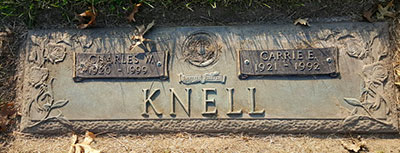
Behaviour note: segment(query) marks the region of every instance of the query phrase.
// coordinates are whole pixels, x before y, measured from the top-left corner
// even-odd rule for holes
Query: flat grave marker
[[[24,67],[22,98],[24,113],[21,131],[35,133],[56,133],[68,130],[82,131],[86,130],[116,132],[248,132],[271,133],[346,133],[350,132],[367,133],[386,133],[397,132],[398,123],[397,112],[395,108],[395,88],[391,61],[392,54],[389,39],[388,25],[384,23],[322,23],[307,27],[288,25],[221,26],[201,27],[154,27],[144,36],[151,40],[132,49],[130,47],[136,43],[130,39],[135,33],[130,28],[74,30],[41,30],[29,31],[26,48],[26,56],[22,63]]]

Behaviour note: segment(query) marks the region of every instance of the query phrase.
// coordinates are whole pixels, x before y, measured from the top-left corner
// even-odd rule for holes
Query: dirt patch
[[[14,124],[18,119],[16,115],[14,110],[4,110],[4,108],[10,109],[19,108],[19,104],[15,102],[17,81],[18,78],[16,76],[19,56],[19,52],[20,47],[23,42],[26,31],[25,26],[9,26],[11,25],[3,26],[6,24],[1,24],[0,29],[0,105],[1,111],[0,115],[8,115],[6,116],[0,116],[0,148],[7,145],[13,136],[6,134],[16,129],[16,125]],[[11,118],[11,116],[10,112],[14,112]]]
[[[13,52],[12,51],[12,44],[10,43],[14,42],[14,38],[13,34],[9,28],[8,30],[4,31],[0,31],[0,62],[1,60],[0,67],[0,85],[1,83],[0,90],[0,103],[4,102],[11,101],[15,98],[15,93],[8,89],[13,89],[15,86],[15,82],[13,77],[15,73],[16,64],[15,60],[18,56]]]
[[[105,134],[96,138],[94,143],[90,146],[105,152],[195,152],[342,152],[344,153],[349,152],[341,145],[356,139],[350,136],[326,135],[263,135],[253,136],[240,134],[232,135],[214,135],[214,136],[198,134],[177,133],[179,134],[158,134],[136,135],[125,135]],[[18,134],[10,147],[6,151],[11,153],[24,152],[67,152],[70,146],[70,136],[48,137],[27,136]],[[400,152],[400,139],[392,135],[365,135],[360,138],[365,144],[364,152]]]
[[[26,33],[27,31],[25,26],[17,25],[13,25],[2,23],[0,23],[0,104],[11,102],[13,102],[16,96],[15,90],[17,77],[15,75],[17,71],[18,62],[19,58],[19,52],[20,48],[24,42]]]

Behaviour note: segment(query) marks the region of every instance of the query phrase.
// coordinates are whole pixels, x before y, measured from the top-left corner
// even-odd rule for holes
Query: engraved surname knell
[[[234,88],[226,88],[226,89],[228,93],[228,102],[230,106],[230,109],[228,113],[227,111],[227,115],[241,115],[242,113],[242,109],[235,111],[234,112],[234,107],[233,96]]]
[[[206,105],[210,103],[215,105],[216,106],[215,104],[215,100],[214,98],[212,99],[208,99],[208,91],[212,91],[216,93],[217,92],[215,88],[204,88],[202,89],[203,93],[203,97],[204,107],[204,112],[203,110],[202,115],[216,115],[217,113],[217,108],[214,109],[216,110],[212,111],[208,111],[208,106]]]
[[[157,111],[157,110],[153,104],[153,100],[152,97],[153,97],[155,93],[160,91],[160,89],[155,89],[149,96],[148,93],[149,89],[143,89],[142,92],[143,90],[144,98],[144,109],[142,115],[143,116],[148,116],[148,105],[150,105],[154,111],[156,115],[162,115],[162,112]]]
[[[251,115],[261,115],[265,113],[265,109],[259,110],[261,111],[256,111],[255,108],[256,110],[255,95],[255,87],[248,87],[249,93],[249,104],[250,102],[252,106],[251,110],[252,111],[248,113]]]
[[[171,100],[171,111],[170,115],[172,116],[176,116],[175,111],[175,99],[177,100],[182,107],[184,111],[185,111],[188,116],[189,118],[190,116],[190,95],[191,89],[189,88],[185,88],[186,94],[186,98],[187,102],[185,103],[187,103],[186,108],[181,99],[176,93],[174,89],[175,88],[170,88],[171,97],[170,102]]]

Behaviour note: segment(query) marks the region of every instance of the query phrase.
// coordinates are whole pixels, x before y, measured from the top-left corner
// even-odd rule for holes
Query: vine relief
[[[363,68],[363,72],[364,82],[362,85],[360,98],[344,98],[344,101],[348,104],[354,107],[349,116],[345,118],[344,123],[348,123],[358,119],[368,118],[376,121],[382,123],[389,125],[390,123],[390,117],[385,121],[378,120],[376,115],[379,110],[384,109],[386,115],[390,115],[391,113],[390,105],[388,105],[388,101],[385,97],[384,92],[384,84],[388,76],[388,72],[386,68],[380,62],[367,65]]]
[[[63,61],[67,54],[67,48],[71,46],[67,35],[63,33],[61,39],[51,39],[51,35],[47,36],[38,36],[32,35],[31,38],[32,47],[28,53],[27,62],[28,60],[26,71],[29,94],[27,95],[27,99],[29,102],[27,109],[27,115],[30,116],[32,111],[36,111],[40,115],[41,119],[35,122],[33,121],[27,126],[32,127],[54,118],[64,124],[70,124],[68,120],[63,116],[61,110],[58,108],[61,108],[68,104],[69,100],[63,99],[59,100],[55,98],[53,91],[53,85],[56,78],[49,78],[49,71],[46,67],[46,63],[53,64],[57,64]]]
[[[342,43],[346,46],[343,46],[349,56],[358,59],[368,63],[363,67],[361,75],[363,79],[363,84],[362,82],[360,97],[358,98],[349,97],[344,98],[344,102],[354,107],[349,115],[342,121],[345,125],[361,119],[369,119],[387,125],[392,125],[391,121],[390,116],[392,112],[389,102],[386,97],[387,96],[384,92],[384,88],[387,82],[388,75],[388,71],[385,66],[385,64],[381,58],[387,56],[387,52],[382,49],[378,49],[379,47],[383,47],[385,46],[379,43],[377,48],[375,48],[373,47],[375,40],[379,39],[380,35],[374,33],[366,43],[361,43],[364,41],[357,40],[352,35],[348,35],[352,37],[346,37],[347,41]],[[386,116],[386,120],[382,120],[377,117],[381,112],[384,112]],[[373,60],[363,60],[368,58]]]
[[[390,116],[393,114],[391,105],[387,98],[388,95],[384,93],[385,87],[390,86],[388,79],[389,73],[385,62],[381,61],[388,55],[386,38],[382,37],[384,33],[381,28],[377,30],[368,30],[368,34],[363,34],[359,32],[354,32],[343,30],[330,30],[324,31],[317,35],[317,40],[308,41],[307,39],[299,39],[302,41],[299,46],[316,47],[326,47],[333,44],[340,49],[350,57],[362,61],[366,65],[362,68],[361,77],[363,78],[363,82],[361,86],[361,90],[360,97],[346,97],[343,99],[344,103],[353,106],[350,115],[344,118],[343,123],[344,125],[348,125],[362,119],[374,120],[375,121],[387,125],[395,124],[391,120]],[[385,114],[387,119],[385,121],[381,116]]]
[[[345,50],[347,55],[353,58],[354,58],[365,61],[368,64],[374,63],[380,61],[383,57],[387,56],[388,53],[386,49],[386,44],[385,46],[381,40],[380,42],[381,34],[380,33],[375,31],[371,31],[368,38],[361,39],[362,35],[357,35],[357,33],[349,33],[342,35],[339,37],[337,39],[339,47],[344,49]],[[370,61],[366,59],[370,59],[372,61]]]

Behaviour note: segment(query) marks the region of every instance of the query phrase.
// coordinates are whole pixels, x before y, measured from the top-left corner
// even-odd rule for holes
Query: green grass
[[[125,16],[127,12],[132,9],[132,3],[128,0],[0,0],[0,19],[18,19],[23,21],[26,25],[30,27],[34,26],[37,21],[37,19],[43,12],[50,11],[55,11],[63,18],[63,22],[70,23],[76,13],[82,12],[90,6],[93,6],[99,10],[102,14],[113,15],[119,17]],[[174,10],[181,9],[187,9],[193,11],[197,9],[192,6],[210,7],[208,8],[213,9],[220,7],[263,7],[267,9],[270,9],[275,6],[284,5],[292,7],[301,7],[305,5],[297,0],[288,0],[284,1],[280,0],[131,0],[135,3],[141,2],[146,6],[150,8],[161,7],[164,9],[170,9]],[[276,4],[273,6],[270,4]]]

